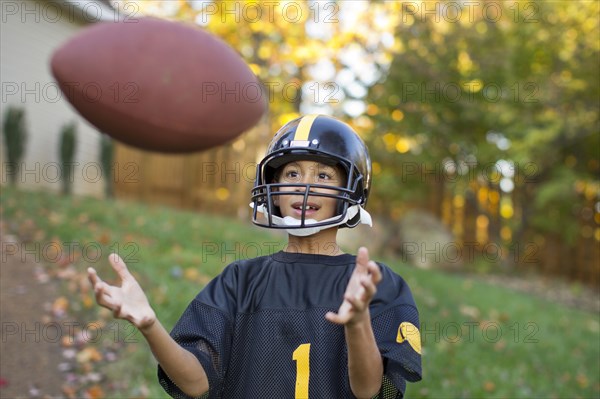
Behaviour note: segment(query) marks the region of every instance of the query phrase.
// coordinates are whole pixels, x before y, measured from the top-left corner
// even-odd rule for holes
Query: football
[[[257,124],[268,107],[261,83],[237,52],[222,40],[199,28],[156,18],[138,18],[130,21],[97,23],[85,29],[56,50],[51,57],[51,70],[63,94],[79,113],[99,130],[122,142],[141,149],[169,153],[187,153],[203,150],[226,143]]]

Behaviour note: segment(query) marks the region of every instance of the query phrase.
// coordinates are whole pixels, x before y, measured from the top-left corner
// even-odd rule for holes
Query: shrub
[[[12,186],[16,184],[18,174],[20,165],[19,164],[24,154],[28,134],[25,125],[25,110],[19,107],[9,106],[5,114],[3,130],[8,160],[8,164],[9,168],[7,168],[9,180]]]
[[[74,121],[68,124],[63,126],[61,130],[60,145],[61,178],[62,184],[62,193],[66,195],[70,194],[72,190],[74,163],[73,162],[76,149],[76,125]]]

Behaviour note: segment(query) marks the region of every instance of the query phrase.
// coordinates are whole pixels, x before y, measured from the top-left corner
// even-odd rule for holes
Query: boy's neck
[[[286,252],[325,255],[334,256],[344,254],[337,243],[336,237],[338,228],[337,227],[333,227],[309,236],[303,237],[291,235],[288,235],[288,242],[284,250]]]

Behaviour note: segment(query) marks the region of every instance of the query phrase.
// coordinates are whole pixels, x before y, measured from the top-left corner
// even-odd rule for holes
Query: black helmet
[[[370,216],[364,210],[371,185],[371,163],[367,147],[362,140],[350,126],[332,117],[321,115],[306,115],[284,125],[275,135],[267,149],[265,157],[258,165],[255,183],[252,191],[253,223],[264,227],[294,229],[313,227],[341,225],[341,227],[356,227],[360,222],[370,224]],[[305,212],[303,211],[301,221],[293,226],[276,223],[280,216],[278,208],[273,204],[273,196],[286,194],[277,189],[282,186],[305,187],[304,200],[305,206],[309,195],[338,198],[338,214],[333,218],[310,224],[305,224]],[[312,160],[341,167],[346,173],[346,183],[344,187],[309,184],[283,184],[274,182],[276,171],[283,165],[296,160]],[[327,188],[337,192],[333,194],[313,192],[310,188]],[[264,215],[264,219],[258,215],[258,211]]]

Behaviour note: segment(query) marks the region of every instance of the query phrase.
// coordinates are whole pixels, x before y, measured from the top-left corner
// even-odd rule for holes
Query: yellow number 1
[[[308,392],[310,372],[310,365],[309,361],[310,349],[310,343],[308,343],[299,345],[293,353],[293,360],[297,362],[297,371],[295,391],[295,399],[308,399]]]

